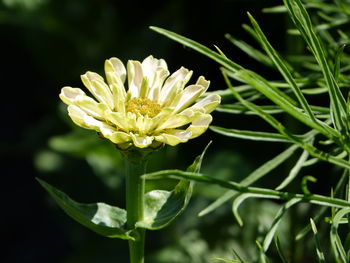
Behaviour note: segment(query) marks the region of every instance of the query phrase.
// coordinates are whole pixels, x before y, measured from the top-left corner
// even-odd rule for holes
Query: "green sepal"
[[[136,240],[132,235],[132,231],[123,228],[126,222],[126,211],[117,207],[111,206],[104,203],[97,203],[85,204],[79,203],[71,199],[68,195],[42,180],[38,178],[36,178],[39,182],[57,203],[71,218],[93,231],[101,235],[111,238],[117,238],[129,240]]]
[[[163,228],[167,226],[177,217],[184,211],[188,204],[192,194],[193,185],[193,181],[185,179],[181,179],[179,183],[175,187],[172,191],[158,190],[154,190],[149,192],[145,194],[144,215],[144,219],[136,223],[136,227],[149,229],[150,230],[155,230]],[[209,143],[201,155],[197,157],[193,163],[187,168],[187,172],[193,172],[198,173],[205,153],[210,143]],[[147,180],[147,174],[146,177]]]

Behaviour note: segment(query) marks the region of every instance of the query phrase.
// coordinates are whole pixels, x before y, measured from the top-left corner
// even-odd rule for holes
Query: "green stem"
[[[332,198],[325,196],[314,194],[301,194],[285,192],[262,188],[252,187],[248,187],[232,181],[227,181],[211,177],[204,174],[199,173],[185,172],[178,170],[165,170],[158,172],[150,173],[145,176],[149,179],[166,178],[184,178],[196,181],[205,183],[214,184],[242,193],[248,193],[255,194],[258,196],[263,196],[267,198],[272,198],[285,200],[298,199],[305,202],[309,202],[317,204],[326,205],[334,207],[338,207],[342,208],[346,207],[350,207],[350,202],[342,199]]]
[[[129,241],[130,263],[144,263],[144,253],[145,233],[145,229],[139,228],[135,228],[135,224],[139,221],[143,220],[144,212],[144,201],[145,183],[145,179],[141,175],[146,173],[147,160],[144,155],[140,152],[129,152],[125,154],[126,180],[126,199],[127,219],[127,223],[128,229],[135,229],[135,241]]]

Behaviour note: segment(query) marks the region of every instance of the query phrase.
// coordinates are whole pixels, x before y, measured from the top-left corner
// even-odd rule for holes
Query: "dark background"
[[[113,202],[113,193],[107,191],[81,156],[73,156],[50,149],[49,138],[66,134],[72,130],[57,96],[64,85],[82,87],[79,76],[88,70],[102,72],[104,59],[114,56],[125,62],[129,59],[141,60],[150,55],[167,60],[171,73],[181,66],[194,70],[194,77],[202,75],[211,80],[211,90],[226,88],[221,76],[218,65],[207,58],[148,29],[152,25],[162,27],[186,36],[210,47],[217,45],[234,61],[260,72],[264,69],[229,43],[224,37],[224,33],[230,33],[240,39],[250,39],[240,26],[249,22],[245,12],[250,11],[260,23],[274,45],[283,51],[285,47],[285,19],[283,15],[262,14],[261,9],[283,2],[270,0],[218,0],[205,4],[201,1],[170,0],[166,1],[118,1],[104,0],[100,1],[84,0],[2,0],[0,4],[0,45],[2,124],[1,148],[2,174],[1,238],[3,242],[0,262],[127,262],[127,247],[125,241],[105,239],[85,229],[66,216],[50,199],[34,178],[41,177],[83,202],[105,201]],[[209,140],[214,139],[209,155],[216,151],[228,149],[236,154],[244,167],[236,168],[247,172],[265,159],[273,156],[275,146],[257,144],[221,137],[209,131],[198,139],[178,147],[173,156],[162,168],[185,168],[198,155]],[[227,119],[227,115],[218,115],[213,122],[228,127],[255,126],[243,121],[239,123],[237,118]],[[152,251],[164,246],[166,231],[149,235],[148,250]],[[43,168],[47,159],[37,159],[44,152],[54,153],[51,157],[60,162],[59,168]],[[265,70],[266,77],[273,73]]]

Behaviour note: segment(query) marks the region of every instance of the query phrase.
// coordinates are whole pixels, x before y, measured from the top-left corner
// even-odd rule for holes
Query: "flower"
[[[120,60],[114,57],[105,61],[105,72],[107,83],[98,73],[88,72],[81,76],[82,81],[94,98],[88,96],[81,88],[63,87],[60,94],[62,101],[68,105],[68,113],[74,123],[83,128],[95,130],[102,136],[117,144],[118,148],[125,149],[134,146],[140,148],[151,147],[155,148],[163,144],[176,145],[187,141],[200,135],[205,132],[212,120],[211,112],[217,107],[221,99],[219,95],[213,94],[203,97],[195,103],[198,98],[205,93],[210,83],[201,75],[195,84],[185,87],[193,72],[183,67],[170,75],[165,60],[149,56],[141,62],[129,60],[126,68]],[[127,78],[128,92],[124,87]]]

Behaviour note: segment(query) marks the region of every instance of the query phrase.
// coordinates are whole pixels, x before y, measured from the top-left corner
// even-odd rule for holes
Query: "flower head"
[[[170,76],[166,62],[162,59],[157,59],[150,55],[141,62],[129,60],[126,68],[118,58],[111,58],[105,61],[105,72],[107,83],[98,73],[88,72],[81,76],[82,81],[94,98],[90,97],[82,90],[78,88],[66,87],[62,88],[60,95],[61,100],[68,105],[68,112],[73,122],[84,128],[95,130],[121,148],[126,149],[133,145],[139,148],[157,147],[163,144],[176,145],[198,136],[205,132],[212,120],[210,113],[215,109],[220,102],[220,96],[215,94],[200,98],[208,88],[209,82],[201,75],[195,84],[186,86],[193,72],[182,67]],[[124,85],[127,79],[128,89],[127,92]]]

